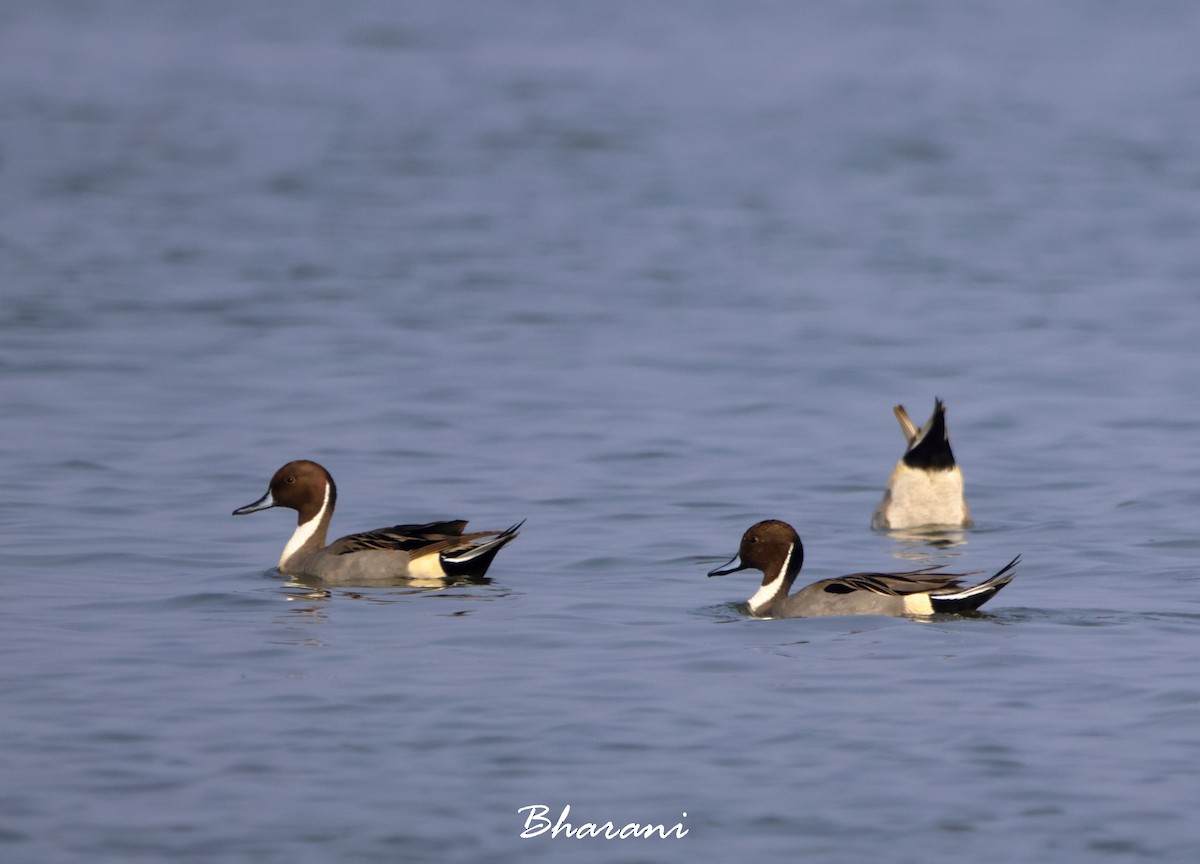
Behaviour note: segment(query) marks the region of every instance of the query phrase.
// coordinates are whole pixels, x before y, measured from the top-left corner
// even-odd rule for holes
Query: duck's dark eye
[[[289,484],[294,484],[296,480],[295,476],[288,476],[285,481]]]
[[[758,537],[756,536],[751,536],[748,541],[752,544],[754,544],[758,542]]]

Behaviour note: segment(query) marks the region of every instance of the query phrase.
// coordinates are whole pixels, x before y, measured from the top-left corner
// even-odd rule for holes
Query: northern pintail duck
[[[460,577],[481,578],[499,550],[516,537],[522,522],[504,531],[491,531],[463,534],[468,521],[458,520],[396,526],[345,536],[326,546],[327,531],[336,505],[337,491],[330,473],[313,461],[299,460],[284,465],[273,475],[267,493],[256,502],[234,510],[232,515],[242,515],[280,506],[298,511],[298,524],[279,561],[278,570],[284,574],[342,584],[367,584],[398,578]]]
[[[871,527],[876,530],[901,529],[929,526],[965,528],[973,525],[963,491],[963,477],[952,452],[945,422],[945,407],[941,399],[935,399],[934,411],[927,423],[918,430],[901,404],[893,409],[907,441],[907,448],[892,472],[882,499],[872,517]]]
[[[761,570],[764,575],[761,587],[748,601],[751,614],[757,617],[774,618],[838,615],[864,615],[925,616],[937,613],[956,613],[974,610],[991,598],[1016,575],[1013,569],[1019,561],[1019,555],[984,582],[964,588],[960,580],[972,574],[942,573],[940,566],[899,573],[858,573],[822,580],[806,586],[789,597],[788,592],[802,569],[804,552],[800,537],[791,525],[776,519],[756,523],[744,533],[738,553],[728,563],[709,572],[709,577],[724,575],[745,569]]]

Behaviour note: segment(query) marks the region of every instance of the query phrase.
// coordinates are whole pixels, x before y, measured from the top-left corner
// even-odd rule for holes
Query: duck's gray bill
[[[740,562],[740,555],[736,555],[723,565],[715,569],[708,572],[709,577],[726,575],[747,568]]]
[[[269,489],[264,496],[255,502],[234,510],[231,515],[243,515],[271,508],[277,505]]]

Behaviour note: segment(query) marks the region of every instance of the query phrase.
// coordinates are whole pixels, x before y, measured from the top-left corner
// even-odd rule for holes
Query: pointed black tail
[[[1019,554],[1004,567],[987,580],[971,587],[932,594],[930,598],[934,613],[958,613],[976,610],[995,595],[1016,576],[1015,567],[1020,561]]]
[[[480,578],[484,576],[499,550],[518,536],[518,532],[523,521],[498,534],[468,547],[442,553],[441,558],[442,566],[448,577]]]

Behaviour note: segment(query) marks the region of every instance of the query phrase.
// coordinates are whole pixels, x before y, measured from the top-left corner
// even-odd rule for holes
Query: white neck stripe
[[[762,585],[748,601],[751,611],[756,613],[774,599],[787,575],[791,559],[796,544],[792,544],[784,561],[783,566],[774,579]]]
[[[285,547],[281,556],[279,567],[282,570],[289,559],[293,556],[310,541],[322,523],[329,505],[330,495],[330,486],[326,483],[323,503],[317,514],[305,523],[299,524]]]

